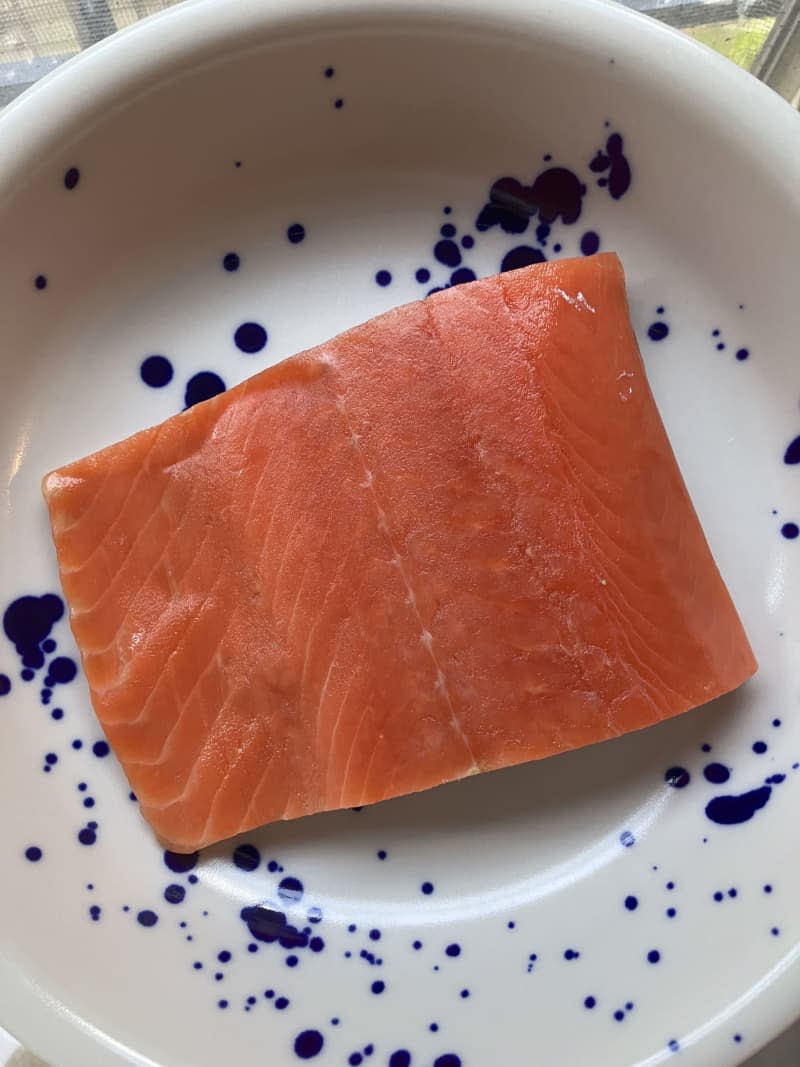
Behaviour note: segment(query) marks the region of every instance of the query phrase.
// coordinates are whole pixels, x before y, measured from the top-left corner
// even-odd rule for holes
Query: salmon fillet
[[[173,850],[190,851],[270,821],[377,801],[612,738],[674,716],[737,687],[757,669],[755,659],[692,506],[648,385],[629,317],[621,263],[609,254],[530,267],[448,290],[380,316],[145,431],[47,475],[43,482],[66,600],[96,714],[156,835]]]

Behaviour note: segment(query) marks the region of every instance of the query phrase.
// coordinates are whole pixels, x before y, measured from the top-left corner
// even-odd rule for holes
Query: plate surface
[[[9,109],[0,122],[0,318],[3,324],[0,454],[3,466],[0,571],[5,631],[0,637],[0,845],[5,885],[0,921],[0,1021],[59,1067],[116,1062],[181,1066],[319,1063],[405,1067],[482,1067],[494,1063],[616,1067],[738,1064],[800,1010],[800,868],[795,816],[800,795],[800,595],[797,239],[800,216],[800,123],[791,109],[753,80],[676,33],[598,0],[509,0],[490,12],[479,0],[292,4],[202,0],[168,12],[70,64]],[[657,399],[708,536],[761,661],[761,673],[737,695],[660,727],[595,748],[378,806],[273,826],[184,862],[160,852],[94,720],[64,616],[39,480],[47,470],[96,449],[367,317],[439,287],[540,257],[588,254],[597,248],[618,250],[627,269],[632,313]],[[531,216],[486,209],[494,181],[513,178]]]

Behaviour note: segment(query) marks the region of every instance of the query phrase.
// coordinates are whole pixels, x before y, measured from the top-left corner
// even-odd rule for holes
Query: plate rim
[[[291,6],[275,0],[185,0],[118,33],[64,63],[11,102],[0,115],[0,207],[0,214],[19,183],[65,143],[65,129],[86,132],[92,115],[106,114],[103,101],[112,96],[124,107],[133,91],[167,69],[175,76],[180,67],[261,36],[318,30],[325,23],[338,26],[350,23],[381,25],[412,18],[432,26],[475,27],[560,36],[573,50],[595,51],[606,41],[630,63],[669,88],[679,72],[684,94],[691,93],[697,109],[729,127],[733,137],[743,111],[749,114],[748,137],[757,139],[763,167],[771,166],[800,206],[800,116],[774,91],[718,54],[658,21],[608,0],[507,0],[488,10],[483,0],[293,0]],[[160,1067],[157,1063],[83,1019],[17,967],[0,944],[0,999],[4,1021],[22,1044],[62,1067]],[[800,941],[763,980],[681,1041],[686,1067],[737,1067],[800,1018]],[[726,1051],[716,1037],[719,1027],[735,1020],[752,1035],[745,1049]],[[664,1051],[629,1067],[656,1067],[666,1059]]]

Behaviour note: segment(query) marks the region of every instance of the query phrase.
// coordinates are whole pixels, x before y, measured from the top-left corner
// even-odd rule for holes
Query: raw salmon
[[[614,254],[533,266],[448,290],[385,314],[251,378],[242,385],[44,478],[63,586],[95,711],[153,829],[174,850],[189,851],[267,822],[380,800],[611,738],[674,716],[736,687],[757,669],[753,654],[694,512],[647,382],[627,310],[623,270]]]

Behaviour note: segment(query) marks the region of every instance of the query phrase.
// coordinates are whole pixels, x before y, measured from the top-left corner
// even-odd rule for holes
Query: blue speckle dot
[[[382,980],[377,980],[372,983],[371,987],[371,992],[375,995],[379,995],[383,993],[385,989],[385,984]]]
[[[369,938],[373,941],[377,941],[381,939],[381,934],[380,930],[376,929],[371,929],[369,932]]]
[[[423,882],[421,886],[421,892],[425,895],[429,895],[433,894],[434,890],[434,885],[430,882]]]
[[[293,968],[297,966],[299,961],[297,955],[290,955],[286,957],[285,963],[287,967]]]
[[[80,739],[76,739],[72,741],[71,747],[77,751],[83,747],[83,743]]]
[[[440,235],[444,238],[453,238],[456,233],[456,228],[453,224],[449,223],[444,223],[440,228]]]
[[[382,861],[387,860],[387,852],[384,850],[379,850],[377,853],[377,858]]]
[[[669,918],[673,918],[676,916],[677,912],[674,907],[671,907],[666,910],[666,916]]]
[[[101,907],[97,905],[92,905],[89,909],[89,913],[92,921],[99,921],[101,917]]]
[[[304,892],[304,887],[301,881],[295,877],[291,876],[287,876],[279,883],[277,892],[279,897],[286,902],[298,902],[302,899]]]
[[[375,273],[375,280],[378,285],[382,287],[385,287],[391,284],[392,280],[392,275],[387,269],[381,269]]]
[[[447,946],[445,951],[447,956],[453,958],[457,958],[461,953],[461,948],[459,944],[455,943],[452,943]]]
[[[775,927],[774,926],[771,930],[771,935],[775,937],[779,936],[780,932],[779,928]]]
[[[324,76],[327,78],[332,78],[335,73],[335,69],[332,67],[327,67],[324,71]]]
[[[775,728],[779,728],[781,725],[781,720],[778,718],[776,718],[772,720],[772,726]]]
[[[51,686],[58,684],[67,684],[74,680],[77,674],[77,665],[73,659],[64,656],[55,658],[48,666],[48,672],[44,685]]]
[[[760,755],[765,753],[768,748],[767,744],[763,741],[758,740],[754,743],[752,747],[753,752]]]
[[[151,355],[144,359],[140,366],[140,377],[145,384],[153,388],[161,388],[165,386],[172,380],[174,372],[170,360],[161,355]]]
[[[673,891],[675,888],[675,883],[672,881],[670,881],[666,883],[666,887],[667,891]]]
[[[93,754],[98,758],[104,758],[109,755],[110,749],[108,743],[102,740],[94,743],[92,747]]]
[[[647,959],[650,964],[656,964],[661,960],[660,952],[654,949],[649,951],[647,955]]]
[[[43,852],[41,848],[37,846],[29,846],[25,851],[25,856],[28,861],[34,863],[39,862],[43,857]]]
[[[725,342],[720,342],[716,344],[716,349],[717,351],[721,351],[725,350],[726,346]]]
[[[197,864],[199,857],[199,853],[195,852],[190,854],[176,853],[168,850],[163,853],[164,864],[167,868],[175,873],[185,873],[192,870]]]
[[[249,321],[238,326],[234,334],[234,341],[238,349],[246,354],[254,354],[263,350],[268,340],[267,332],[261,324]]]
[[[451,274],[450,281],[450,285],[454,286],[471,282],[476,281],[476,274],[470,268],[464,267],[460,267]]]
[[[740,1034],[735,1034],[733,1038],[734,1042],[737,1043],[741,1043],[742,1041],[742,1035]]]
[[[433,252],[437,261],[448,267],[457,267],[461,262],[461,253],[456,243],[448,239],[444,239],[437,242],[434,247]]]
[[[648,337],[654,341],[663,341],[669,334],[669,326],[663,322],[653,322],[648,328]]]
[[[80,180],[80,172],[78,168],[73,166],[66,171],[64,176],[63,183],[66,189],[71,191],[77,186]]]
[[[784,538],[791,540],[796,539],[800,533],[800,528],[796,522],[785,522],[781,528],[781,533]]]
[[[625,1015],[623,1010],[617,1009],[614,1013],[613,1017],[616,1021],[620,1022],[624,1020]]]
[[[11,681],[9,677],[4,674],[0,674],[0,696],[5,696],[10,692],[11,688]]]
[[[45,755],[45,762],[50,765],[54,765],[58,762],[58,758],[57,754],[50,752]]]
[[[620,836],[620,843],[626,848],[632,847],[635,843],[635,838],[632,832],[628,831],[624,831]]]
[[[94,829],[87,827],[80,830],[78,834],[78,839],[81,844],[85,846],[93,846],[96,842],[96,833]]]
[[[628,895],[624,901],[624,905],[627,910],[632,911],[636,910],[638,907],[638,898],[633,895]]]
[[[222,1010],[228,1009],[229,1003],[226,999],[220,999],[218,1002],[218,1007]]]
[[[40,274],[35,277],[34,284],[35,288],[40,291],[46,289],[48,281],[45,275]]]
[[[676,1053],[680,1051],[680,1043],[674,1039],[669,1041],[668,1046],[669,1052]]]
[[[425,284],[429,281],[431,276],[430,271],[426,268],[423,267],[418,269],[415,273],[415,277],[417,282],[421,284]]]
[[[584,1007],[589,1010],[593,1009],[596,1005],[596,998],[593,996],[587,996],[584,1000]]]
[[[582,237],[580,243],[580,249],[583,255],[588,256],[595,254],[598,250],[600,246],[600,239],[598,234],[593,231],[587,231]]]
[[[719,891],[715,891],[713,895],[713,899],[717,902],[723,901],[724,896],[723,892]]]
[[[564,960],[570,961],[576,959],[580,957],[580,953],[573,949],[569,948],[564,951]]]
[[[793,439],[787,447],[784,454],[784,463],[788,465],[793,465],[800,464],[800,435]]]
[[[292,223],[287,229],[287,238],[291,244],[299,244],[305,239],[306,233],[304,226],[299,223]]]
[[[691,779],[688,770],[682,767],[675,766],[669,768],[665,773],[665,782],[674,788],[678,789],[682,789],[689,785]]]
[[[473,248],[475,243],[474,239],[471,235],[467,234],[461,238],[461,244],[464,249],[469,249]]]
[[[438,1032],[439,1027],[437,1022],[432,1022],[429,1026],[429,1030],[432,1032]]]
[[[766,894],[770,894],[773,892],[773,888],[770,884],[766,884],[763,888],[763,892]]]
[[[158,916],[153,910],[146,909],[139,912],[137,916],[137,920],[140,925],[147,928],[155,926],[158,921]]]
[[[712,337],[719,337],[721,332],[718,328],[713,330],[712,331]]]
[[[164,899],[171,904],[180,904],[184,900],[186,891],[183,886],[176,884],[170,884],[164,891]]]
[[[96,802],[95,802],[94,798],[90,797],[86,797],[83,801],[83,806],[88,809],[94,808]]]
[[[510,931],[511,930],[515,929],[516,924],[513,920],[509,920],[507,923],[507,927]]]
[[[55,721],[59,721],[63,719],[64,713],[63,709],[59,708],[54,708],[51,713],[51,718]]]
[[[35,677],[35,673],[31,668],[26,668],[21,671],[21,677],[23,681],[30,681]]]
[[[302,1059],[310,1059],[316,1057],[321,1051],[324,1045],[324,1039],[321,1033],[316,1030],[307,1030],[300,1033],[296,1038],[294,1044],[294,1050],[296,1055]]]
[[[416,951],[422,950],[423,944],[420,940],[415,940],[412,947]]]
[[[230,252],[224,255],[222,262],[224,270],[228,272],[234,272],[238,270],[240,266],[240,258],[238,254],[234,252]]]
[[[388,1067],[410,1067],[411,1063],[411,1056],[409,1052],[404,1049],[394,1051],[390,1057]]]
[[[748,349],[743,347],[744,348],[739,348],[736,352],[736,360],[743,361],[749,358],[750,353]]]
[[[730,777],[730,771],[724,764],[716,763],[710,763],[704,768],[703,773],[707,781],[713,784],[724,784]]]
[[[337,109],[341,109],[343,107],[344,103],[344,102],[343,98],[337,98],[334,103],[334,107]]]
[[[221,377],[213,372],[207,371],[201,371],[191,377],[188,382],[185,390],[184,403],[187,408],[211,398],[225,391],[226,387]]]
[[[363,1058],[361,1054],[356,1051],[349,1056],[348,1060],[348,1064],[352,1067],[357,1067],[363,1062]]]

